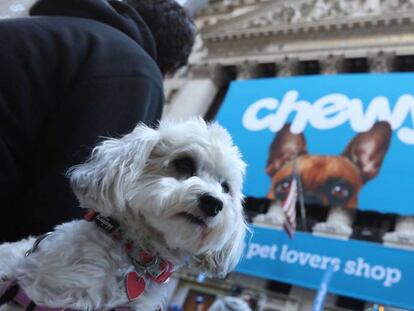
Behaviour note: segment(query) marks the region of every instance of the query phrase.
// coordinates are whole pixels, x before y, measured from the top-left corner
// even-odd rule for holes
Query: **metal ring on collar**
[[[38,237],[34,243],[31,249],[30,249],[25,253],[25,257],[29,256],[30,255],[37,250],[39,245],[41,242],[42,241],[52,233],[50,232],[43,234]]]

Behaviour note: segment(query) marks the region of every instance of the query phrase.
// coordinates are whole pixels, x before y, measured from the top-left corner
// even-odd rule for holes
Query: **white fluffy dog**
[[[79,220],[59,225],[25,258],[25,252],[32,247],[34,239],[0,245],[0,295],[3,290],[3,301],[8,301],[1,306],[0,310],[37,310],[41,311],[60,310],[107,310],[125,307],[135,310],[152,311],[165,305],[163,294],[164,282],[172,272],[185,265],[192,267],[211,276],[223,276],[234,268],[241,256],[246,228],[242,210],[242,183],[245,167],[238,150],[227,131],[216,123],[208,124],[198,119],[177,123],[163,120],[156,130],[140,124],[134,131],[120,139],[107,139],[95,148],[89,161],[70,170],[68,176],[82,207],[94,212],[88,214],[88,220]],[[11,300],[19,288],[18,296],[24,294],[29,301],[23,308]]]

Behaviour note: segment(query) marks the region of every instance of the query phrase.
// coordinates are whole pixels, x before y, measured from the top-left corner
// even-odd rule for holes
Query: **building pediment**
[[[385,18],[394,16],[398,17],[400,12],[404,12],[406,16],[408,11],[414,11],[414,0],[287,0],[276,0],[258,4],[252,9],[243,14],[232,17],[230,13],[228,19],[222,19],[214,25],[202,28],[203,37],[208,38],[219,36],[237,34],[245,32],[258,32],[265,30],[280,28],[296,28],[299,26],[307,27],[321,22],[330,23],[334,23],[339,20],[352,22],[356,20],[361,20]]]

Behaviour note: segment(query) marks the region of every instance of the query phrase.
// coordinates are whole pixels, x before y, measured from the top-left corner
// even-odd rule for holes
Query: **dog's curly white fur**
[[[223,276],[234,268],[241,256],[246,228],[242,210],[243,197],[241,190],[245,166],[238,149],[234,145],[228,132],[216,123],[208,124],[198,118],[182,122],[162,121],[156,130],[140,124],[129,134],[119,139],[107,139],[95,148],[89,161],[70,170],[68,175],[81,206],[114,218],[121,224],[128,234],[144,247],[157,252],[163,258],[169,261],[177,268],[187,264],[211,276]],[[15,278],[31,299],[40,305],[81,310],[109,309],[126,304],[137,310],[153,310],[164,303],[163,290],[164,285],[151,282],[137,300],[129,303],[124,286],[124,275],[132,266],[122,246],[104,233],[93,223],[80,220],[58,225],[54,232],[40,243],[39,249],[28,257],[23,257],[33,239],[0,245],[0,276],[4,279]],[[222,202],[222,209],[218,210],[216,215],[206,215],[200,206],[200,197],[207,194]],[[189,168],[178,164],[182,158],[193,161]],[[0,310],[12,310],[16,307],[9,304],[1,306]]]

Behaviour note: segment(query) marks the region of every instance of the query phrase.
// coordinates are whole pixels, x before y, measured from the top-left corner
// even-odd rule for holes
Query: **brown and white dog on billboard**
[[[284,216],[280,206],[287,194],[290,187],[294,159],[296,159],[297,172],[301,179],[305,206],[322,206],[329,209],[326,223],[317,223],[313,230],[317,232],[329,231],[341,235],[349,236],[352,232],[351,226],[353,213],[358,207],[358,196],[361,189],[367,182],[377,176],[389,146],[391,137],[391,128],[389,123],[382,121],[374,124],[369,131],[357,134],[349,143],[340,156],[326,155],[312,155],[308,153],[306,140],[303,133],[293,134],[290,130],[290,124],[286,124],[276,135],[269,149],[269,155],[266,168],[266,172],[271,179],[271,185],[267,196],[273,203],[267,214],[256,217],[256,222],[265,222],[279,225],[283,224]]]

